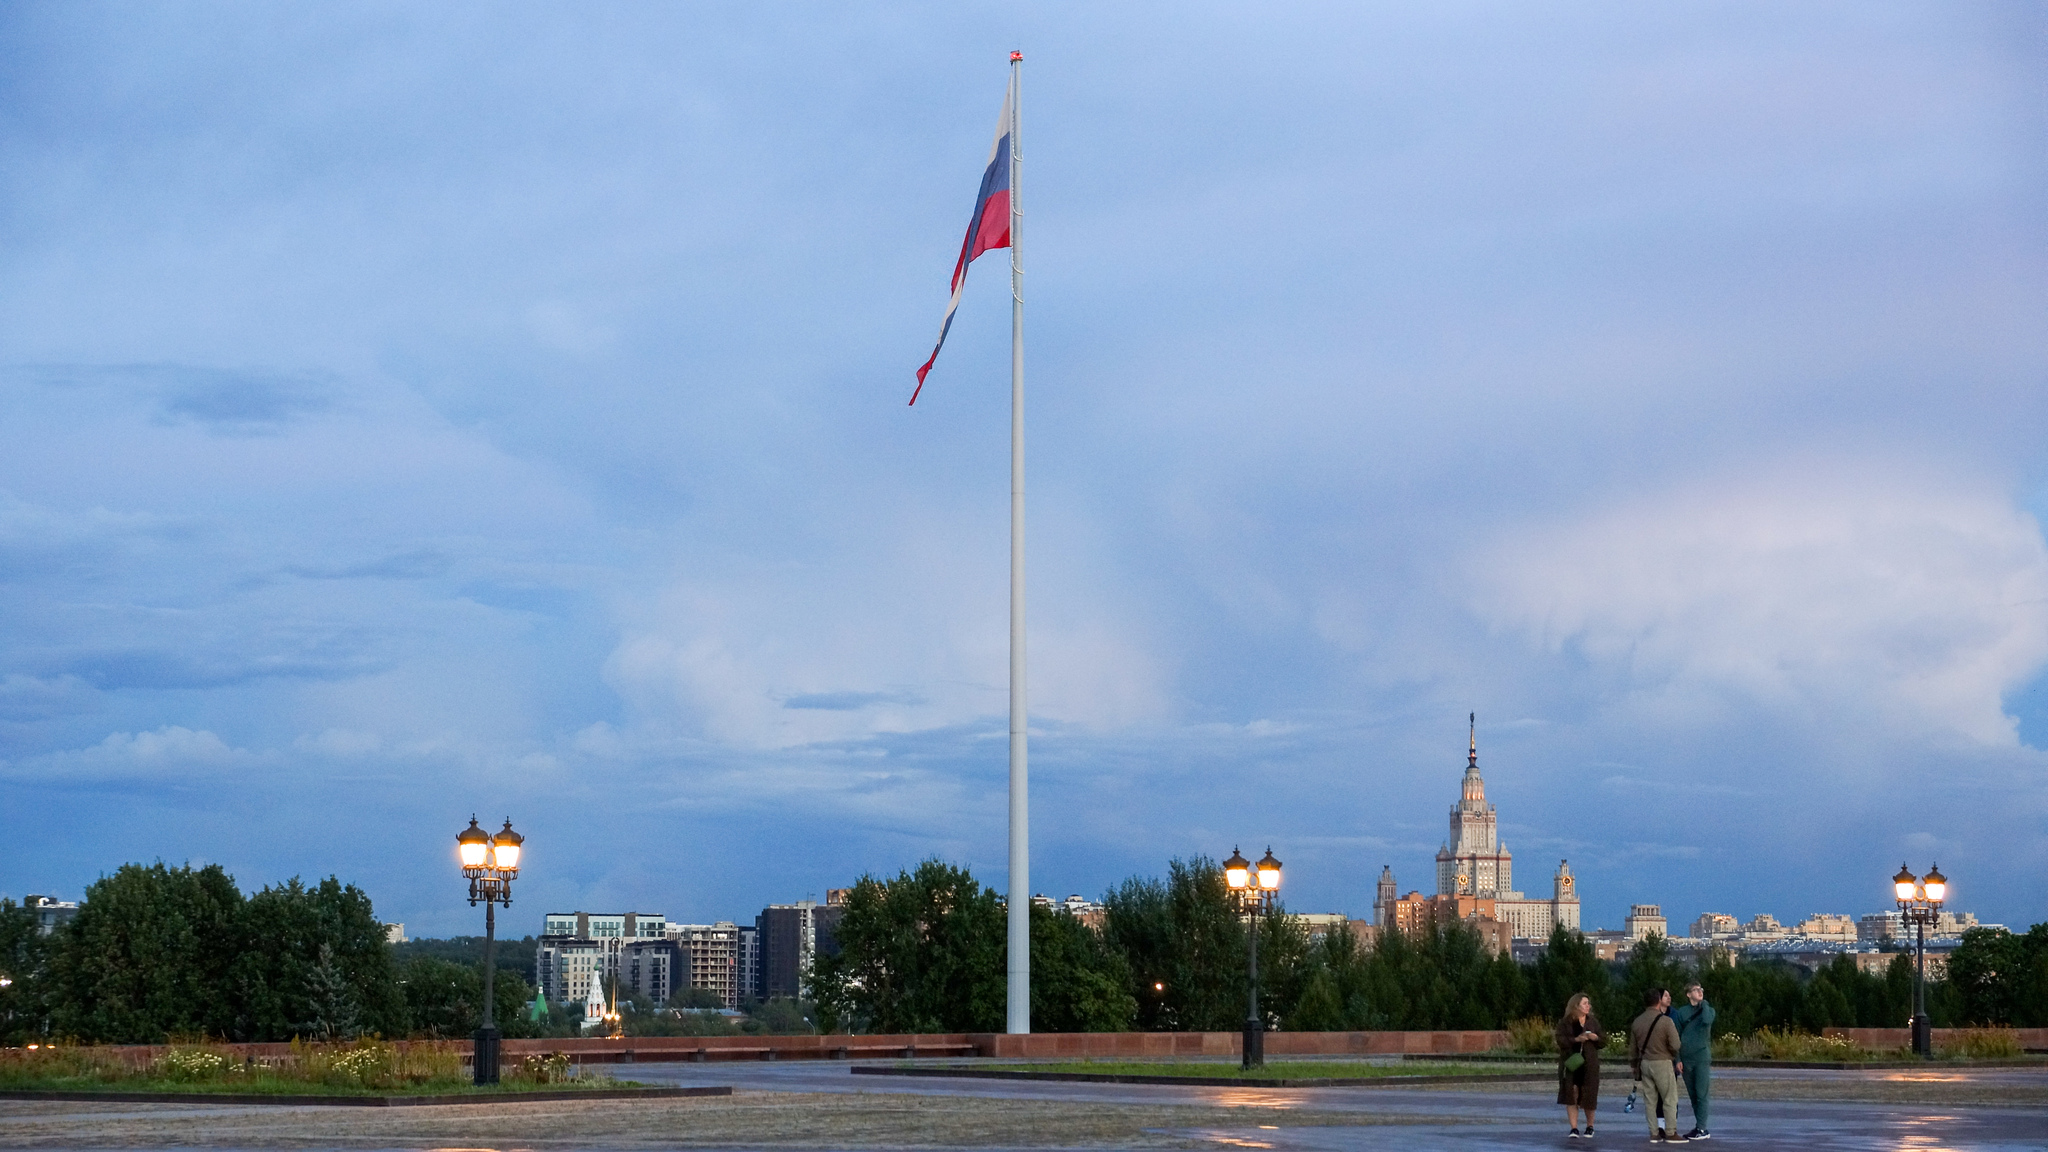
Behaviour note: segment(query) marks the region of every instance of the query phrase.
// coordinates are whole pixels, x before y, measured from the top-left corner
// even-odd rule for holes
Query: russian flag
[[[938,339],[931,355],[916,373],[918,384],[909,402],[913,405],[945,339],[960,300],[969,263],[986,251],[1011,246],[1011,202],[1012,106],[1010,94],[1007,90],[996,135],[952,278],[951,294]]]

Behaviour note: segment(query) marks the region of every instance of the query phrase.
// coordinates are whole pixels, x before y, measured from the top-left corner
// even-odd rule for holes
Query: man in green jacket
[[[1680,1035],[1679,1058],[1682,1078],[1695,1118],[1695,1127],[1685,1137],[1690,1141],[1710,1138],[1709,1128],[1712,1028],[1716,1010],[1707,1002],[1701,985],[1694,983],[1686,988],[1687,1004],[1673,1009],[1670,1015]]]

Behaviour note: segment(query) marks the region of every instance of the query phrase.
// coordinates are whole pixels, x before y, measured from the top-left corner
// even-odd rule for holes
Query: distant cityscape
[[[1600,960],[1619,961],[1654,934],[1676,955],[1697,958],[1718,949],[1732,962],[1776,960],[1816,972],[1842,954],[1853,956],[1860,969],[1880,975],[1911,938],[1898,910],[1854,915],[1817,912],[1789,925],[1764,912],[1744,921],[1723,912],[1696,916],[1683,936],[1672,934],[1660,904],[1633,903],[1621,929],[1581,929],[1581,899],[1568,861],[1561,859],[1552,873],[1549,896],[1533,898],[1513,888],[1512,855],[1498,834],[1498,814],[1487,798],[1478,763],[1475,724],[1458,800],[1450,809],[1449,835],[1435,857],[1435,893],[1399,893],[1392,866],[1382,866],[1370,919],[1355,919],[1344,913],[1296,913],[1313,943],[1333,932],[1350,932],[1362,947],[1372,947],[1384,931],[1418,932],[1435,923],[1458,921],[1474,929],[1490,954],[1509,950],[1517,961],[1532,961],[1544,950],[1554,927],[1582,932]],[[661,1007],[686,991],[700,991],[696,1004],[730,1012],[777,997],[798,998],[815,956],[838,953],[837,930],[851,888],[827,889],[826,900],[767,905],[750,924],[728,921],[699,924],[671,923],[661,912],[550,912],[536,941],[534,985],[548,1004],[583,1004],[586,1027],[595,1027],[619,996]],[[1969,928],[1999,929],[1967,912],[1942,910],[1928,937],[1928,976],[1943,978],[1949,953]],[[47,935],[76,915],[78,903],[30,894],[23,901]],[[1042,894],[1032,900],[1100,929],[1104,908],[1078,894],[1056,901]],[[385,926],[391,943],[406,942],[403,923]]]
[[[1568,861],[1558,861],[1548,899],[1533,899],[1512,888],[1512,856],[1498,836],[1498,812],[1487,800],[1478,762],[1475,718],[1459,800],[1450,811],[1449,836],[1436,856],[1436,893],[1426,897],[1416,890],[1400,897],[1391,866],[1383,868],[1377,887],[1372,922],[1350,925],[1365,942],[1384,930],[1414,931],[1433,921],[1452,919],[1472,925],[1492,953],[1511,949],[1517,960],[1532,960],[1544,948],[1555,926],[1581,931],[1580,900]],[[1662,937],[1673,953],[1698,955],[1719,948],[1735,963],[1744,958],[1783,960],[1815,972],[1841,954],[1853,955],[1863,970],[1881,973],[1909,936],[1898,910],[1886,910],[1857,916],[1816,912],[1788,927],[1766,912],[1745,921],[1724,912],[1697,916],[1684,936],[1673,936],[1659,904],[1632,904],[1621,930],[1583,930],[1600,959],[1625,959],[1635,945],[1654,934]],[[1943,910],[1929,936],[1928,974],[1937,979],[1945,972],[1946,956],[1967,929],[2004,927],[1980,923],[1972,913]],[[1331,925],[1342,917],[1314,917]]]

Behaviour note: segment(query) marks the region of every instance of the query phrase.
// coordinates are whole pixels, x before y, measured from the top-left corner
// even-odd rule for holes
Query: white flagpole
[[[1010,99],[1010,248],[1012,295],[1012,412],[1010,622],[1009,825],[1007,1033],[1030,1033],[1030,985],[1029,945],[1031,893],[1029,875],[1027,728],[1024,554],[1023,325],[1022,276],[1020,254],[1021,194],[1021,53],[1011,53]]]

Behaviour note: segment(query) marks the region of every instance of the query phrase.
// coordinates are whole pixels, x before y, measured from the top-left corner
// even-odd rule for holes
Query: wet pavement
[[[1363,1088],[1267,1089],[853,1075],[850,1066],[828,1062],[783,1063],[646,1064],[614,1070],[644,1083],[731,1084],[737,1089],[802,1092],[875,1092],[1097,1102],[1301,1108],[1322,1112],[1353,1111],[1382,1120],[1374,1125],[1173,1130],[1173,1134],[1225,1148],[1267,1148],[1288,1152],[1363,1152],[1386,1149],[1414,1152],[1489,1152],[1494,1149],[1649,1147],[1648,1127],[1640,1112],[1623,1113],[1627,1082],[1610,1082],[1593,1141],[1571,1140],[1549,1085],[1501,1086],[1483,1089]],[[1934,1107],[1923,1105],[1716,1099],[1713,1138],[1692,1146],[1708,1149],[1797,1149],[1803,1152],[2039,1152],[2048,1149],[2048,1107]],[[2048,1068],[1853,1072],[1822,1073],[1830,1083],[1904,1081],[2048,1087]],[[1816,1074],[1730,1068],[1717,1077],[1723,1081],[1815,1080]],[[1690,1109],[1680,1105],[1680,1129],[1692,1127]],[[1395,1116],[1409,1122],[1386,1125]]]
[[[1287,1152],[1488,1152],[1496,1149],[1649,1147],[1644,1119],[1621,1111],[1627,1081],[1609,1080],[1595,1140],[1569,1140],[1549,1084],[1284,1089],[854,1075],[854,1065],[828,1061],[787,1062],[649,1063],[611,1067],[618,1076],[652,1084],[729,1085],[741,1092],[867,1094],[1103,1105],[1185,1105],[1208,1109],[1255,1108],[1310,1112],[1297,1127],[1263,1111],[1239,1125],[1148,1129],[1153,1145],[1163,1139],[1199,1148],[1256,1148]],[[2038,1152],[2048,1151],[2048,1104],[1931,1106],[1922,1104],[1845,1102],[1829,1094],[1878,1093],[1893,1085],[1924,1092],[1948,1086],[1994,1100],[2008,1090],[2038,1102],[2048,1087],[2048,1067],[1961,1070],[1945,1068],[1827,1072],[1727,1069],[1715,1079],[1738,1095],[1777,1092],[1810,1098],[1772,1100],[1717,1098],[1712,1149],[1795,1149],[1801,1152]],[[372,1140],[392,1149],[447,1151],[450,1144],[408,1123]],[[149,1105],[94,1112],[80,1131],[106,1135],[98,1124],[163,1114]],[[262,1109],[240,1106],[170,1106],[184,1116],[241,1117],[243,1132]],[[811,1121],[770,1143],[828,1149]],[[0,1147],[20,1146],[8,1134],[29,1131],[0,1116]],[[251,1138],[219,1145],[196,1132],[176,1143],[233,1149]],[[595,1133],[587,1144],[571,1137],[571,1145],[596,1150],[614,1146]],[[645,1148],[667,1142],[658,1137],[618,1141],[618,1146]],[[125,1148],[152,1148],[148,1138],[113,1140]],[[1680,1106],[1681,1128],[1692,1125],[1689,1110]],[[311,1108],[313,1116],[342,1113],[343,1109]],[[518,1148],[501,1134],[493,1149]],[[345,1142],[359,1151],[366,1143],[359,1137]],[[108,1144],[89,1137],[73,1146]],[[539,1142],[562,1148],[559,1137]]]

